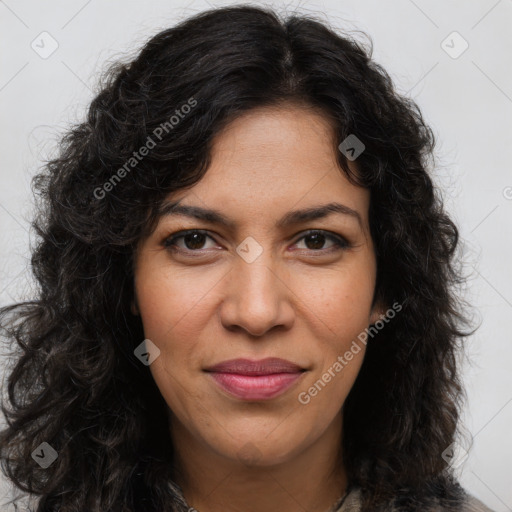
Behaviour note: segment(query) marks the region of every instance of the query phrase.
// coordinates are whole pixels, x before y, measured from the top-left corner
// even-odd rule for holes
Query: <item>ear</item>
[[[380,319],[385,316],[387,309],[386,305],[381,302],[382,301],[377,301],[372,308],[370,315],[370,325],[374,324]]]

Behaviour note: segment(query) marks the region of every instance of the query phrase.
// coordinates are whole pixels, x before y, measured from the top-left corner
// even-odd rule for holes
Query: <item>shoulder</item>
[[[458,501],[440,499],[435,497],[419,499],[409,495],[407,499],[395,499],[385,510],[385,512],[409,512],[413,511],[424,512],[495,512],[476,498],[463,490],[462,489]],[[335,512],[361,512],[362,496],[362,492],[360,488],[356,487],[351,490],[340,508]]]

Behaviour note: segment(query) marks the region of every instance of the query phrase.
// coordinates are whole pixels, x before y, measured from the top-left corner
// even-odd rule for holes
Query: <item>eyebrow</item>
[[[288,212],[275,225],[281,229],[301,223],[314,220],[321,219],[333,214],[342,214],[356,219],[362,229],[363,223],[360,214],[355,210],[347,206],[337,202],[331,202],[331,203]],[[175,215],[180,215],[224,226],[231,229],[235,228],[236,224],[231,220],[218,211],[197,206],[180,204],[180,201],[174,202],[165,201],[160,207],[158,211],[158,216],[163,217]]]

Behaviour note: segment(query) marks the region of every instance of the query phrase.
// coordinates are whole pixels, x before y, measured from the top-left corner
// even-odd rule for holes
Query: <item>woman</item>
[[[40,238],[31,260],[39,288],[37,299],[1,309],[2,326],[19,347],[7,386],[9,402],[3,409],[10,425],[0,435],[4,473],[23,491],[40,497],[37,511],[337,511],[489,511],[458,484],[451,461],[463,393],[456,358],[467,323],[454,287],[462,279],[453,260],[459,231],[447,214],[427,172],[435,141],[416,104],[396,94],[388,74],[370,59],[370,50],[310,17],[293,16],[283,20],[270,10],[243,5],[204,12],[152,37],[132,63],[114,65],[91,105],[87,119],[64,136],[60,156],[35,178],[34,187],[42,199],[34,226]]]

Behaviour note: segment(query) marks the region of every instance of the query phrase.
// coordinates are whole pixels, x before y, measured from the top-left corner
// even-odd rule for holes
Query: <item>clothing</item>
[[[393,506],[385,511],[388,512],[443,512],[447,511],[454,512],[494,512],[479,500],[464,491],[465,499],[463,505],[459,508],[448,508],[443,505],[434,497],[425,501],[415,503],[412,509],[410,504],[407,506]],[[356,487],[351,489],[343,499],[340,506],[328,512],[360,512],[361,508],[361,489]],[[179,486],[175,484],[170,484],[173,494],[177,499],[178,504],[190,512],[197,512],[193,508],[188,506]]]
[[[355,488],[349,492],[346,498],[337,512],[360,512],[361,492],[359,488]],[[466,493],[466,499],[462,507],[458,510],[461,512],[494,512],[480,501],[476,498]],[[421,508],[417,508],[423,512],[441,512],[448,509],[440,506],[433,498],[430,503],[422,504]],[[387,512],[405,512],[410,509],[397,508],[393,507]]]

